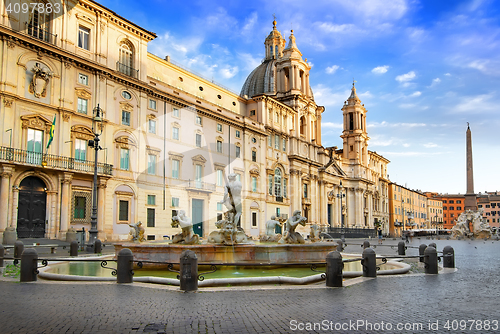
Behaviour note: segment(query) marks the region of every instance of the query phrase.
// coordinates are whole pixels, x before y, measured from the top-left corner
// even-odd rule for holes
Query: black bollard
[[[443,267],[446,268],[455,268],[454,250],[453,247],[449,246],[445,246],[443,249]]]
[[[363,246],[363,249],[369,248],[370,246],[370,242],[367,240],[366,239],[363,243],[362,248]]]
[[[363,251],[362,255],[363,277],[375,277],[377,276],[376,271],[376,256],[375,251],[371,248],[367,248]]]
[[[338,240],[337,243],[337,251],[342,252],[344,247],[343,246],[343,242],[340,240]]]
[[[94,245],[94,252],[95,254],[99,254],[102,253],[102,242],[98,239],[96,239]]]
[[[24,250],[24,245],[22,241],[18,240],[14,243],[14,258],[16,259],[20,259],[22,254]]]
[[[187,292],[192,291],[198,291],[198,264],[197,257],[194,251],[190,250],[186,250],[182,252],[180,259],[180,289]]]
[[[430,243],[429,246],[435,248],[437,251],[437,245],[434,243]]]
[[[334,251],[327,254],[326,261],[326,287],[343,287],[343,266],[342,257],[339,251]]]
[[[78,256],[78,247],[79,249],[78,241],[74,240],[73,240],[70,245],[70,256]]]
[[[23,252],[21,256],[21,263],[20,282],[28,282],[37,281],[37,275],[38,255],[35,249],[31,248],[26,248]]]
[[[405,243],[404,241],[400,241],[398,244],[398,255],[403,255],[403,256],[407,254],[405,254],[406,248]]]
[[[424,264],[425,262],[425,273],[428,274],[438,274],[438,261],[437,252],[436,248],[432,247],[433,246],[429,246],[425,249],[424,256],[425,254],[425,259]]]
[[[4,248],[2,244],[0,244],[0,267],[4,267]]]
[[[133,254],[131,250],[127,248],[124,248],[119,251],[117,258],[117,283],[133,283]]]
[[[419,247],[419,256],[420,254],[419,262],[424,262],[424,253],[427,246],[428,245],[422,244]]]

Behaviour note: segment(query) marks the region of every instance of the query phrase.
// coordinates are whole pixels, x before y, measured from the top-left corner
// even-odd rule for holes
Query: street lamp
[[[94,135],[94,139],[88,141],[88,146],[94,148],[95,152],[94,176],[93,185],[92,207],[91,220],[91,227],[89,233],[89,241],[87,245],[87,251],[89,252],[94,251],[94,245],[97,238],[98,231],[97,228],[97,181],[98,159],[98,151],[102,149],[99,145],[99,137],[102,133],[102,121],[102,109],[98,106],[93,109],[92,131]]]
[[[12,128],[8,129],[4,132],[10,132],[10,139],[9,148],[12,148]]]
[[[344,233],[345,235],[344,224],[344,214],[345,208],[343,204],[343,199],[345,196],[345,194],[343,192],[343,188],[342,181],[340,181],[340,185],[339,186],[340,190],[340,194],[337,194],[337,197],[340,198],[341,212],[341,232],[340,230],[341,236],[341,240],[343,244],[345,242],[345,238]],[[347,201],[346,204],[347,206]]]
[[[438,216],[436,211],[435,219],[436,233],[436,238],[438,235]]]

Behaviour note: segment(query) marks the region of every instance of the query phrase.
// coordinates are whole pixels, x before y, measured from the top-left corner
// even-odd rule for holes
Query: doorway
[[[46,202],[47,197],[46,192],[46,185],[39,177],[30,176],[21,181],[19,192],[17,231],[18,238],[41,238],[45,237]]]
[[[192,201],[192,215],[193,231],[201,237],[203,236],[203,210],[204,200],[194,199]]]

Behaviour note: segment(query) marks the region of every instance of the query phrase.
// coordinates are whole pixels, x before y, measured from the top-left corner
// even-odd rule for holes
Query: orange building
[[[478,209],[483,209],[483,217],[486,222],[489,223],[490,227],[498,229],[500,226],[500,195],[497,192],[493,193],[478,194],[477,197]]]
[[[464,211],[465,196],[460,194],[436,194],[431,198],[442,201],[443,219],[443,229],[451,229],[456,224],[456,220],[460,214]]]

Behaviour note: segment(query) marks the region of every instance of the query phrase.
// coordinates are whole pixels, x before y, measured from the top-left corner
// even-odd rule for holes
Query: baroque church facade
[[[343,118],[342,147],[323,147],[321,143],[321,121],[325,108],[316,104],[309,80],[310,67],[302,56],[292,31],[287,42],[278,31],[274,20],[272,30],[265,40],[265,59],[246,79],[240,94],[236,94],[173,63],[168,56],[164,59],[147,52],[148,43],[157,35],[140,27],[92,0],[69,1],[71,8],[63,15],[7,12],[9,1],[0,4],[2,15],[0,27],[2,70],[0,74],[0,116],[4,131],[0,139],[0,233],[8,229],[16,231],[18,237],[46,237],[64,239],[69,230],[90,229],[95,151],[86,144],[99,132],[97,193],[98,203],[97,220],[98,238],[109,241],[128,239],[129,225],[141,221],[148,239],[158,240],[178,232],[170,226],[171,218],[180,209],[192,218],[196,233],[205,237],[213,230],[224,209],[221,203],[228,174],[233,172],[242,183],[243,210],[241,224],[248,235],[256,238],[265,231],[265,223],[273,214],[283,221],[296,210],[301,210],[310,225],[340,227],[343,218],[346,227],[372,228],[380,225],[385,233],[389,232],[389,213],[387,159],[368,149],[367,111],[358,97],[354,86],[341,109]],[[96,128],[92,118],[97,106],[104,122]],[[309,229],[307,225],[300,231],[307,235]]]

